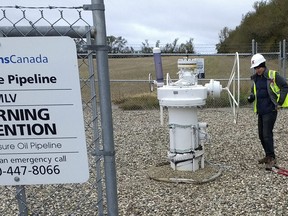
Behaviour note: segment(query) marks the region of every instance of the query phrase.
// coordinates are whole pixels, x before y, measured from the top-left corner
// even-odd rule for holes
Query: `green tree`
[[[228,51],[227,48],[226,42],[229,36],[229,33],[230,31],[228,27],[224,27],[220,32],[218,36],[219,36],[219,42],[220,43],[216,44],[216,49],[217,49],[219,53],[223,53]]]
[[[178,52],[181,53],[195,53],[194,48],[193,42],[193,38],[191,38],[187,41],[185,42],[187,43],[184,43],[180,44],[179,49],[178,47]]]
[[[177,38],[171,43],[167,43],[161,50],[161,52],[166,53],[172,53],[177,51],[177,43],[179,39]]]
[[[113,36],[107,36],[107,45],[110,46],[111,49],[110,50],[111,53],[120,53],[124,51],[124,49],[127,53],[127,49],[126,44],[127,44],[127,40],[121,37],[122,36],[117,37]]]
[[[142,42],[141,51],[143,53],[152,53],[153,49],[153,47],[150,47],[150,45],[147,39],[144,41],[146,42]]]
[[[160,40],[157,40],[155,46],[156,47],[160,47]]]
[[[240,25],[233,30],[229,30],[227,35],[225,27],[220,33],[219,38],[219,42],[216,46],[217,52],[251,52],[251,47],[250,45],[253,38],[258,43],[258,52],[275,52],[275,50],[278,50],[278,45],[281,40],[287,39],[288,31],[288,0],[271,0],[263,1],[258,1],[253,4],[254,11],[250,11],[245,15],[242,18]]]
[[[167,43],[163,48],[162,46],[161,52],[164,53],[195,53],[194,49],[193,38],[190,38],[186,43],[182,43],[179,45],[177,44],[179,39],[177,38],[171,43]]]

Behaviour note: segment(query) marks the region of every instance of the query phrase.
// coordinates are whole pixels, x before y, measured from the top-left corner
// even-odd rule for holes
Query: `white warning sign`
[[[85,134],[79,78],[78,66],[75,42],[70,37],[23,37],[19,38],[0,38],[0,185],[20,185],[43,184],[74,183],[81,183],[88,180],[89,174]]]

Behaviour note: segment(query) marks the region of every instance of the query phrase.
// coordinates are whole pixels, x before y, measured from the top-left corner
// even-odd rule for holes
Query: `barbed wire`
[[[73,6],[69,7],[59,6],[48,6],[44,7],[36,6],[22,6],[16,5],[14,6],[0,6],[1,9],[10,9],[14,8],[19,9],[83,9],[83,6]]]

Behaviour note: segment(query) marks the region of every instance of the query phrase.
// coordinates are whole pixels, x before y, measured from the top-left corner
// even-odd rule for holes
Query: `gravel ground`
[[[148,111],[122,111],[118,109],[113,109],[114,134],[115,139],[118,192],[119,215],[146,215],[168,216],[199,215],[262,215],[288,215],[287,177],[266,171],[264,165],[259,165],[256,161],[264,156],[257,134],[257,116],[253,113],[251,108],[244,108],[239,110],[238,124],[234,124],[231,111],[227,109],[204,109],[198,111],[199,121],[209,123],[207,130],[210,136],[209,142],[205,146],[205,160],[209,164],[202,170],[192,173],[185,174],[185,178],[202,177],[196,174],[206,171],[210,176],[216,171],[222,170],[221,175],[214,180],[203,184],[193,183],[171,183],[163,181],[156,181],[150,178],[153,171],[158,173],[160,164],[165,163],[169,144],[167,111],[165,111],[165,122],[163,126],[160,125],[159,114],[158,110]],[[288,168],[286,139],[288,138],[287,121],[288,111],[280,110],[274,132],[274,134],[278,164]],[[172,172],[168,164],[160,168]]]
[[[205,146],[206,167],[195,172],[174,172],[167,162],[167,152],[169,145],[169,139],[167,111],[164,112],[164,125],[160,126],[160,114],[158,110],[146,111],[123,111],[114,107],[113,112],[114,136],[116,156],[119,216],[177,216],[208,215],[217,216],[270,215],[283,216],[288,215],[288,192],[287,183],[288,177],[279,175],[265,170],[264,165],[258,165],[257,160],[263,157],[263,152],[258,139],[256,122],[258,117],[253,113],[251,108],[244,108],[239,110],[238,124],[234,124],[231,109],[204,109],[198,111],[199,122],[208,122],[207,131],[210,137]],[[47,185],[27,186],[26,191],[29,215],[40,216],[44,215],[83,216],[97,215],[97,197],[95,169],[95,164],[90,147],[88,153],[90,160],[90,178],[88,183],[81,184]],[[286,139],[288,138],[287,127],[288,110],[280,110],[274,131],[277,157],[279,165],[288,168],[287,150]],[[0,215],[17,215],[18,211],[14,187],[0,187]],[[190,180],[184,183],[171,182],[171,178]],[[104,209],[106,204],[104,199]]]

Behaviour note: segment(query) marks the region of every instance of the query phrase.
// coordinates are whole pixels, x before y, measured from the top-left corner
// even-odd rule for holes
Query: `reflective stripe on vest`
[[[277,85],[275,81],[276,73],[276,71],[270,70],[269,69],[268,75],[270,80],[269,85],[269,86],[272,91],[276,96],[277,103],[279,101],[280,97],[280,89]],[[257,92],[255,82],[254,83],[254,88],[253,86],[255,98],[254,105],[254,112],[257,113]],[[287,94],[285,100],[281,106],[282,107],[288,107],[288,96]]]
[[[256,85],[254,81],[254,88],[253,86],[255,99],[254,102],[254,112],[257,113],[257,96]]]
[[[277,103],[279,102],[280,96],[280,89],[275,81],[276,73],[276,71],[270,70],[269,69],[268,75],[270,79],[270,83],[269,86],[272,91],[276,96]],[[280,106],[283,107],[288,107],[288,97],[286,94],[286,97],[282,105]]]

